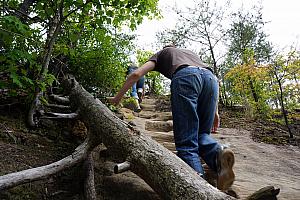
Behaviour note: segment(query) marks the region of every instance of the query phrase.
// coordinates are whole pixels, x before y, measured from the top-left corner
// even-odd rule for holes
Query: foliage
[[[46,77],[44,81],[36,80],[36,76],[41,72],[41,66],[38,62],[38,58],[40,47],[41,43],[39,40],[39,36],[36,29],[30,28],[30,26],[26,24],[22,23],[20,19],[14,16],[2,16],[0,19],[0,41],[1,45],[0,54],[0,69],[2,76],[0,80],[0,89],[8,89],[10,95],[14,96],[21,93],[25,92],[25,93],[29,92],[30,93],[34,92],[35,87],[37,86],[43,91],[45,91],[47,86],[51,85],[55,79],[51,74],[46,74]]]
[[[254,15],[249,12],[243,13],[243,11],[239,11],[233,14],[234,18],[228,35],[229,47],[228,57],[234,62],[234,64],[240,63],[244,63],[245,54],[248,48],[249,49],[253,50],[256,62],[261,63],[270,60],[272,49],[271,44],[267,41],[267,37],[263,30],[263,26],[266,24],[263,22],[262,17],[261,8],[252,8],[255,13]]]
[[[99,1],[87,0],[67,0],[63,1],[57,0],[24,1],[10,0],[1,1],[1,12],[0,33],[1,37],[0,58],[1,79],[0,84],[0,88],[11,88],[15,91],[22,88],[30,97],[38,86],[43,92],[52,84],[56,77],[63,74],[67,71],[72,72],[79,78],[83,85],[91,91],[95,90],[100,95],[112,93],[118,88],[123,80],[124,64],[126,60],[125,52],[130,48],[130,38],[119,33],[121,27],[128,26],[133,30],[143,20],[144,16],[151,17],[156,17],[159,13],[157,6],[158,0],[145,0],[141,1],[131,0],[124,0],[120,1],[112,0]],[[47,59],[47,55],[51,55],[49,70],[53,75],[48,73]],[[51,47],[54,43],[53,52]]]
[[[299,52],[293,50],[285,56],[281,55],[278,55],[272,64],[258,65],[254,58],[254,51],[247,50],[244,59],[245,63],[243,64],[239,64],[229,70],[225,76],[225,81],[230,87],[227,91],[234,104],[243,104],[253,116],[258,116],[267,118],[275,116],[278,109],[281,109],[281,116],[284,116],[288,113],[293,113],[293,109],[299,109],[300,105],[299,86],[300,75]],[[293,119],[292,114],[285,119],[286,121],[286,125],[288,125],[288,119]],[[256,96],[256,100],[254,95],[254,93]]]
[[[269,77],[273,84],[270,88],[270,98],[271,96],[270,104],[276,108],[281,110],[283,118],[292,138],[292,134],[288,126],[289,122],[294,118],[293,111],[295,109],[300,109],[300,86],[299,82],[300,78],[300,55],[298,51],[292,50],[286,56],[282,55],[278,55],[275,59],[273,63],[268,65],[268,71]]]
[[[134,97],[131,97],[127,98],[123,98],[121,102],[121,103],[123,106],[124,107],[132,110],[136,110],[136,109],[138,105],[138,103]]]
[[[88,91],[96,93],[97,96],[109,96],[115,93],[124,81],[126,74],[125,72],[127,68],[127,58],[125,50],[129,48],[129,44],[130,40],[122,35],[115,35],[115,36],[107,34],[105,31],[94,31],[98,38],[93,47],[87,47],[83,44],[81,39],[77,42],[80,43],[69,52],[65,55],[69,57],[68,65],[72,74],[74,74],[79,81]],[[86,39],[87,37],[83,38]]]
[[[163,81],[164,78],[163,77],[160,73],[155,71],[152,71],[146,74],[145,84],[147,84],[149,88],[149,93],[158,95],[163,93],[164,88]],[[137,58],[140,65],[141,65],[147,61],[153,54],[152,52],[148,51],[137,50]]]
[[[231,91],[232,97],[236,103],[240,103],[248,108],[250,115],[261,114],[267,114],[269,108],[267,104],[265,103],[268,97],[266,91],[267,87],[265,82],[267,75],[267,71],[266,67],[257,65],[256,61],[254,59],[254,52],[249,50],[247,54],[248,58],[245,57],[244,59],[246,62],[244,64],[240,64],[229,70],[229,71],[225,76],[226,81],[230,82],[231,87]]]
[[[232,15],[232,23],[227,35],[226,40],[229,48],[227,55],[220,72],[222,79],[222,88],[221,93],[224,97],[226,105],[230,102],[233,104],[238,103],[248,107],[251,112],[254,111],[252,115],[260,113],[267,116],[265,111],[270,107],[263,102],[269,97],[266,97],[264,90],[266,90],[264,85],[270,84],[269,80],[264,80],[264,72],[258,80],[256,74],[252,74],[249,72],[253,69],[253,73],[258,73],[252,66],[261,66],[269,61],[272,55],[272,45],[268,42],[267,37],[263,30],[265,23],[262,19],[261,7],[253,7],[252,12],[240,10]],[[236,77],[239,77],[237,68],[232,70],[230,74],[226,75],[230,69],[237,66],[242,67],[241,72],[248,72],[245,74],[241,74],[244,80],[243,84],[235,85],[238,81],[232,81],[233,73],[237,73]],[[246,87],[246,93],[242,91],[242,87]],[[244,96],[248,97],[242,101],[241,101]],[[250,60],[256,62],[251,64]],[[245,69],[246,66],[250,67],[249,69]]]

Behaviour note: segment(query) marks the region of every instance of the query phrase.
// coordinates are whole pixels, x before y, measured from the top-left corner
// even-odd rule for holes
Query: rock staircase
[[[233,188],[239,195],[242,200],[255,192],[259,189],[269,185],[273,185],[282,189],[278,199],[287,200],[300,200],[299,186],[300,180],[299,172],[300,154],[299,147],[288,146],[279,148],[275,145],[254,142],[250,135],[250,132],[242,129],[226,128],[219,128],[219,133],[213,136],[221,143],[227,145],[235,152],[236,162],[234,167],[236,175],[236,179]],[[132,112],[132,110],[128,110],[130,117],[124,116],[124,120],[128,122],[135,127],[171,151],[176,153],[173,135],[173,125],[171,112],[163,111],[160,107],[159,99],[145,97],[141,105],[143,110],[140,113]],[[209,174],[210,170],[204,165],[204,169],[208,178],[211,177],[210,183],[214,185],[215,178],[213,174]],[[148,187],[147,194],[153,194],[148,198],[152,199],[158,198],[148,186],[144,184],[144,188]],[[147,198],[133,198],[136,199],[142,199],[146,200]],[[121,175],[125,176],[126,172]]]
[[[175,153],[176,153],[173,134],[173,127],[172,114],[170,111],[164,112],[166,111],[160,111],[157,105],[156,100],[156,99],[145,98],[141,104],[142,110],[140,113],[135,113],[133,114],[137,117],[132,120],[134,125],[136,125],[138,129],[140,129],[144,130],[146,134],[169,150]]]

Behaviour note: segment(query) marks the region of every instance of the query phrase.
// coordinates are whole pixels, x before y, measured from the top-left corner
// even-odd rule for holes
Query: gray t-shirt
[[[173,74],[177,68],[183,65],[195,66],[206,67],[206,66],[200,59],[198,55],[191,51],[190,50],[171,47],[168,47],[158,52],[151,57],[150,56],[149,61],[154,61],[156,64],[154,70],[159,72],[168,78],[171,79]]]

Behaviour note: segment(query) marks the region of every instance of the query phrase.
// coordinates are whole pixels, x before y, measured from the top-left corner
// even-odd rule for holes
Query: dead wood
[[[125,162],[117,164],[114,166],[114,173],[116,174],[124,172],[130,170],[130,163],[127,161],[125,161]]]
[[[67,168],[71,167],[80,162],[84,160],[88,153],[92,150],[94,146],[91,146],[88,141],[90,140],[86,139],[85,142],[78,146],[73,154],[66,157],[61,160],[58,161],[51,164],[35,168],[25,170],[1,176],[0,177],[0,191],[1,191],[14,187],[18,185],[35,181],[44,179],[61,171]]]
[[[34,95],[35,97],[32,103],[31,104],[28,114],[28,117],[27,122],[30,127],[35,127],[37,123],[35,117],[35,116],[37,112],[37,111],[41,105],[40,99],[38,99],[42,96],[42,92],[39,92],[38,89],[35,95]]]
[[[95,200],[97,199],[96,188],[95,190],[94,173],[94,163],[92,155],[92,153],[89,153],[89,154],[85,160],[84,163],[85,176],[84,185],[84,195],[86,200]]]
[[[191,168],[174,154],[143,133],[135,129],[115,116],[100,100],[96,99],[79,85],[75,80],[71,78],[65,81],[65,87],[69,88],[71,101],[80,110],[79,114],[89,129],[89,136],[87,140],[77,148],[73,154],[57,162],[44,166],[5,175],[0,177],[0,191],[22,184],[39,180],[46,178],[67,168],[71,167],[84,160],[94,147],[103,142],[114,156],[129,162],[131,171],[137,174],[147,183],[164,199],[211,199],[215,200],[220,199],[225,200],[236,199],[211,186],[208,182],[203,179]],[[87,160],[88,172],[86,184],[86,192],[89,192],[90,198],[94,198],[93,190],[93,176],[91,160]],[[269,193],[276,197],[280,190],[266,190],[258,191],[259,194]],[[247,200],[253,199],[251,196]]]
[[[62,113],[46,112],[42,115],[45,115],[39,118],[44,119],[74,119],[78,118],[78,114],[76,113],[67,113],[69,114]]]
[[[47,104],[47,107],[51,108],[55,108],[65,110],[69,110],[70,108],[70,106],[63,105],[51,104]]]
[[[69,105],[70,103],[69,99],[70,98],[61,96],[53,94],[49,96],[51,98],[55,101],[64,105]]]

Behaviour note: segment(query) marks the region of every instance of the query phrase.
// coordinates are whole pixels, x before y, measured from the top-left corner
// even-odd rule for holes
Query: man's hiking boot
[[[222,147],[217,156],[217,168],[218,166],[217,173],[217,188],[220,190],[224,191],[228,189],[233,183],[235,179],[235,175],[233,171],[233,167],[235,160],[233,151],[227,148]]]

